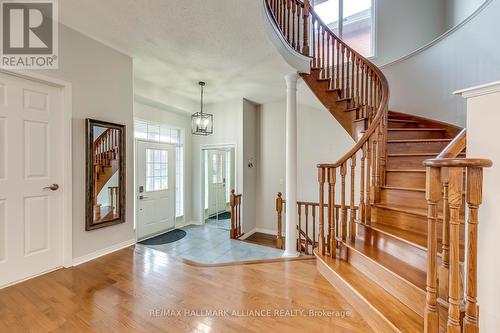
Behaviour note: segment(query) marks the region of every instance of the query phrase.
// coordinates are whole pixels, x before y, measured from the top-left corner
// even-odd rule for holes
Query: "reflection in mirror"
[[[87,119],[87,200],[86,205],[87,209],[86,230],[91,230],[124,222],[125,202],[125,192],[124,160],[125,144],[124,140],[125,134],[125,129],[123,125],[114,124]]]

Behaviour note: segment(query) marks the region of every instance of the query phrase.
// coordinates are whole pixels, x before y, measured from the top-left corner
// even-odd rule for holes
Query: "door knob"
[[[59,185],[57,184],[53,184],[49,186],[42,188],[45,190],[57,191],[59,189]]]

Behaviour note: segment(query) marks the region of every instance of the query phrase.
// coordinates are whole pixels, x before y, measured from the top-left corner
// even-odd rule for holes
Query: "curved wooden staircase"
[[[310,57],[310,73],[298,73],[330,113],[356,141],[354,147],[336,162],[318,165],[319,203],[299,203],[298,250],[306,253],[314,248],[319,271],[355,305],[368,319],[376,332],[478,332],[477,280],[476,271],[477,241],[477,210],[481,203],[482,183],[482,169],[491,165],[491,161],[465,158],[465,130],[442,122],[406,114],[388,111],[389,85],[384,75],[377,67],[338,38],[321,20],[310,6],[309,0],[264,0],[266,9],[281,37],[297,52]],[[278,222],[277,242],[281,245],[281,216],[283,209],[283,200],[280,195],[277,200]],[[466,223],[464,216],[467,208],[469,218]]]

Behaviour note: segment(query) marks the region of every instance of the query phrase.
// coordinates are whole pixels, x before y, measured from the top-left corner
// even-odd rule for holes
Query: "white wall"
[[[484,170],[483,199],[484,204],[480,208],[479,212],[478,255],[478,303],[480,307],[480,327],[482,332],[500,332],[500,286],[498,282],[500,278],[500,266],[496,257],[500,251],[500,244],[497,239],[500,234],[500,208],[499,204],[500,200],[500,152],[497,135],[498,127],[500,120],[500,84],[497,84],[496,93],[470,98],[467,102],[467,155],[476,158],[486,158],[493,161],[493,167]]]
[[[317,202],[319,198],[317,174],[317,163],[332,163],[336,161],[354,146],[355,142],[328,111],[317,102],[315,106],[300,104],[303,99],[311,100],[311,93],[306,84],[300,83],[298,89],[298,175],[298,201],[312,201]],[[275,198],[278,192],[285,193],[285,116],[286,104],[284,100],[279,102],[269,103],[262,105],[257,118],[258,134],[258,161],[256,197],[257,217],[257,228],[269,230],[276,230]]]
[[[376,6],[376,34],[377,44],[376,57],[372,60],[378,65],[383,65],[403,57],[430,42],[445,32],[445,0],[375,0]]]
[[[73,95],[73,248],[73,257],[77,258],[120,243],[134,239],[133,217],[133,66],[131,58],[73,30],[61,25],[59,29],[59,69],[39,71],[42,75],[51,76],[72,83]],[[85,121],[87,117],[126,125],[126,143],[127,147],[126,162],[126,210],[125,223],[88,232],[85,231]]]
[[[167,105],[152,101],[140,96],[136,96],[134,106],[134,117],[167,125],[184,130],[185,139],[184,146],[184,209],[185,217],[184,219],[186,223],[192,221],[192,174],[192,146],[191,123],[191,115],[185,111]]]
[[[446,0],[446,28],[449,29],[460,23],[473,13],[476,9],[480,7],[485,0]]]
[[[390,109],[396,111],[424,116],[447,122],[461,126],[465,126],[465,103],[461,98],[451,95],[453,91],[466,87],[493,81],[500,79],[500,43],[496,43],[500,29],[500,21],[498,15],[500,11],[500,0],[493,0],[486,8],[462,27],[436,44],[420,53],[406,60],[384,68],[383,72],[387,76],[391,90]]]

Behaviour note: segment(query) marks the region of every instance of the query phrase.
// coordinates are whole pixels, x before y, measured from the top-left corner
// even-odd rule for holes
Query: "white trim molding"
[[[500,81],[490,83],[476,86],[456,91],[452,94],[460,96],[464,98],[471,98],[489,94],[493,93],[500,92]]]
[[[137,243],[136,242],[135,238],[104,248],[83,256],[73,259],[73,266],[77,266],[105,255],[115,252],[133,245]]]

